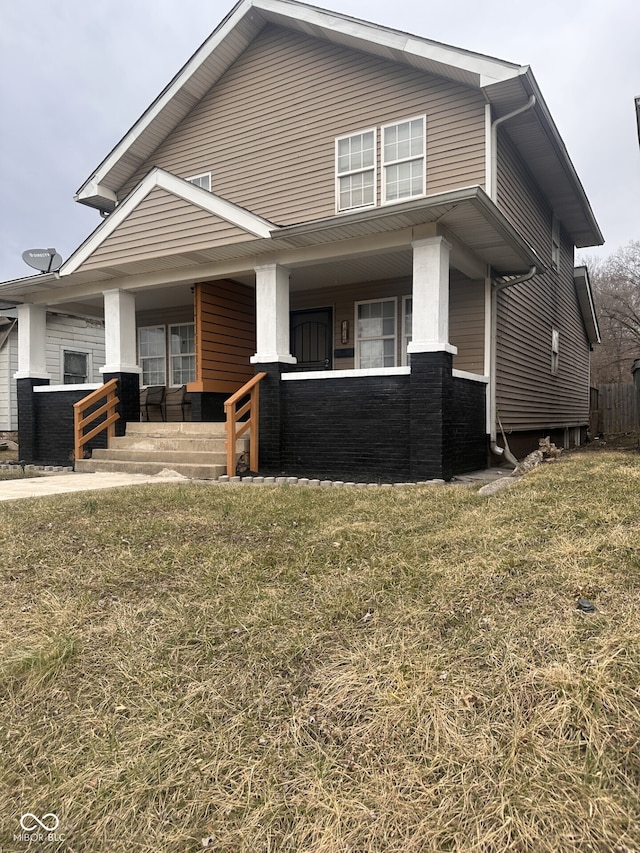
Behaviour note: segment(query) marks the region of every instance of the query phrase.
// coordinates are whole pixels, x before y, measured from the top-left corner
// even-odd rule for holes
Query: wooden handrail
[[[260,371],[224,402],[226,422],[226,441],[227,475],[234,476],[236,469],[236,442],[245,432],[249,431],[249,467],[251,471],[258,472],[259,462],[258,442],[259,410],[259,383],[267,374]],[[237,403],[249,395],[249,400],[237,408]],[[242,421],[238,420],[248,414],[247,420]]]
[[[115,377],[73,405],[74,411],[74,450],[75,460],[80,460],[84,458],[84,446],[93,438],[106,429],[108,441],[115,435],[115,423],[121,416],[114,410],[120,401],[116,394],[117,386],[117,381]],[[107,399],[99,408],[89,414],[85,411],[103,398]],[[86,427],[93,423],[103,415],[107,417],[87,432],[84,431]]]

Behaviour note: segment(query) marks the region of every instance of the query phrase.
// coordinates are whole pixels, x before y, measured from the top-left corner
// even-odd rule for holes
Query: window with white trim
[[[407,348],[412,339],[412,296],[404,296],[402,300],[402,364],[406,365],[408,362]]]
[[[426,191],[425,168],[426,155],[425,146],[425,116],[421,116],[398,123],[382,126],[382,203],[388,203],[425,195]]]
[[[211,173],[209,172],[198,175],[190,177],[186,179],[193,184],[210,192],[211,190]]]
[[[371,300],[356,303],[356,364],[358,368],[369,368],[394,367],[396,363],[396,298],[383,300]]]
[[[560,333],[557,328],[553,327],[552,330],[551,362],[551,373],[555,375],[558,373],[559,365],[559,337]]]
[[[371,129],[355,134],[336,138],[336,191],[338,212],[372,206],[376,205],[376,129]]]
[[[166,385],[166,331],[165,326],[152,326],[138,328],[139,361],[142,372],[141,382],[143,386],[154,385]]]
[[[63,350],[63,384],[83,384],[88,381],[89,371],[89,353],[85,351],[69,350]]]
[[[193,322],[188,324],[172,325],[169,328],[170,352],[170,367],[171,385],[179,386],[195,380],[195,335]]]

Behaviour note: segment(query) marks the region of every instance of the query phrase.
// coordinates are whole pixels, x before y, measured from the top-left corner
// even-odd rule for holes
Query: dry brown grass
[[[74,851],[197,851],[205,838],[221,853],[397,853],[530,851],[534,853],[640,851],[640,457],[605,453],[579,456],[533,472],[515,487],[488,500],[469,487],[395,489],[380,491],[229,487],[173,484],[4,504],[2,512],[2,603],[0,848],[20,851],[28,846],[12,838],[23,812],[58,814],[64,841],[48,842],[47,849]],[[581,595],[595,601],[597,612],[585,615],[575,608]]]

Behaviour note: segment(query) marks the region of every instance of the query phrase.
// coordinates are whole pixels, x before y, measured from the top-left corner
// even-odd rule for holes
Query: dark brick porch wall
[[[18,399],[18,435],[20,459],[29,464],[70,466],[74,460],[74,405],[92,392],[87,389],[34,393],[33,388],[37,385],[49,384],[48,380],[19,379],[17,383]],[[115,423],[116,435],[124,435],[127,421],[140,421],[139,398],[139,378],[137,374],[117,373],[105,377],[105,382],[114,377],[118,380],[118,395],[121,402],[117,408],[121,418]],[[87,453],[96,448],[105,448],[107,444],[106,430],[84,446]],[[104,401],[99,401],[92,409],[98,408]]]
[[[78,390],[37,393],[32,393],[32,429],[34,437],[30,453],[26,449],[23,437],[25,412],[24,408],[19,408],[19,434],[20,458],[31,464],[69,466],[73,464],[74,444],[74,423],[73,404],[84,398],[90,392]],[[88,445],[89,449],[106,447],[106,432],[93,439]]]
[[[330,378],[280,381],[281,369],[279,365],[260,365],[268,374],[260,385],[260,473],[293,475],[346,481],[399,482],[438,478],[449,479],[455,474],[484,467],[487,462],[487,437],[485,431],[485,385],[470,380],[452,379],[451,358],[447,353],[428,353],[413,358],[411,374],[341,378],[338,372]]]
[[[486,433],[486,399],[487,387],[484,383],[453,377],[453,455],[454,473],[459,474],[485,468],[488,464],[488,439]]]
[[[409,448],[407,427],[409,415],[409,375],[399,375],[281,382],[283,427],[282,434],[282,469],[295,475],[336,480],[382,482],[407,481],[410,472]]]

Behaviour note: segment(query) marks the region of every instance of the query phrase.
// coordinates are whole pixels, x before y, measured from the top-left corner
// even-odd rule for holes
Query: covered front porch
[[[38,361],[38,324],[48,304],[79,305],[104,316],[106,361],[102,371],[104,380],[117,379],[119,400],[116,433],[141,420],[141,390],[153,386],[183,388],[189,399],[191,422],[224,421],[224,402],[257,372],[266,373],[260,385],[260,471],[305,475],[394,480],[445,478],[486,464],[491,426],[492,280],[496,264],[502,273],[516,274],[526,269],[533,259],[481,190],[402,205],[402,209],[351,214],[311,225],[277,228],[229,246],[169,256],[158,251],[151,260],[115,257],[99,262],[86,251],[50,282],[35,282],[30,301],[21,305],[21,362],[17,380],[23,385],[22,423],[33,422],[23,446],[34,461],[43,461],[34,405],[26,402],[35,385],[48,384]]]

